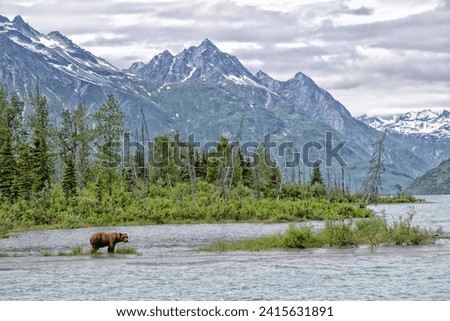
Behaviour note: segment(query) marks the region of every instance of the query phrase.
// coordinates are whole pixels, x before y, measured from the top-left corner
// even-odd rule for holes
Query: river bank
[[[438,240],[436,244],[417,246],[368,246],[333,248],[328,247],[299,250],[283,250],[252,252],[198,252],[199,248],[207,246],[218,240],[240,241],[246,239],[283,233],[289,228],[289,223],[242,223],[238,224],[211,224],[124,226],[32,231],[11,234],[9,239],[0,239],[0,252],[6,252],[11,256],[0,258],[0,294],[3,300],[99,300],[106,293],[113,297],[129,300],[450,300],[450,239]],[[77,245],[88,251],[90,235],[98,230],[128,232],[130,239],[127,245],[136,249],[140,255],[107,255],[105,249],[100,256],[41,256],[42,250],[69,251]],[[413,221],[425,228],[442,227],[446,233],[450,231],[450,217],[448,213],[450,197],[427,197],[427,203],[415,204],[416,214]],[[369,206],[378,216],[383,212],[388,222],[404,217],[409,209],[410,204],[398,205],[385,205]],[[324,227],[325,221],[310,221],[296,226],[307,224],[318,230]]]

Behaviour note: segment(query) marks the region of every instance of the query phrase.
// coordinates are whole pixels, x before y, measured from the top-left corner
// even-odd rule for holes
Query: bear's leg
[[[108,248],[108,253],[113,254],[114,252],[114,248],[115,246],[114,245],[110,245]]]
[[[97,254],[98,248],[96,247],[92,247],[91,254],[94,254],[92,255]]]

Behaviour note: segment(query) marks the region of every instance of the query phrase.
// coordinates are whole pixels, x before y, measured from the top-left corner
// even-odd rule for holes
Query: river
[[[281,232],[287,229],[288,224],[265,224],[244,223],[234,224],[157,225],[151,226],[88,228],[65,230],[30,231],[12,234],[10,238],[0,240],[0,296],[0,300],[218,300],[450,300],[450,239],[440,239],[433,245],[409,247],[380,246],[373,249],[366,246],[341,249],[328,248],[307,250],[289,251],[210,253],[198,252],[198,248],[220,239],[235,240]],[[371,206],[375,212],[384,214],[388,219],[406,216],[412,205],[415,211],[414,224],[432,228],[442,227],[446,233],[450,233],[450,196],[426,196],[427,203]],[[127,232],[130,239],[126,246],[136,248],[138,254],[108,256],[104,247],[100,256],[58,256],[58,251],[68,252],[78,245],[89,251],[89,236],[98,230]],[[44,257],[42,253],[53,253]],[[118,243],[117,248],[125,245]]]

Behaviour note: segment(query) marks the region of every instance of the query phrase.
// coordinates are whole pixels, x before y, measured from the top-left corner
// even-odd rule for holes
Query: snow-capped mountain
[[[222,135],[234,140],[242,122],[241,140],[262,141],[266,133],[270,132],[274,141],[292,141],[300,152],[307,141],[322,142],[324,148],[319,151],[322,155],[327,148],[336,146],[338,139],[347,141],[340,153],[349,166],[347,172],[353,180],[360,181],[366,173],[371,147],[380,134],[377,130],[353,118],[344,106],[307,76],[300,72],[287,81],[279,81],[261,71],[254,75],[234,56],[223,52],[208,39],[176,54],[164,51],[150,60],[147,64],[138,61],[126,70],[119,70],[104,60],[83,49],[58,32],[43,34],[32,28],[19,15],[11,21],[7,18],[0,16],[0,81],[24,99],[35,86],[38,78],[41,93],[47,97],[53,118],[57,119],[64,108],[74,108],[80,103],[85,104],[92,113],[103,104],[107,93],[113,93],[126,115],[125,124],[131,134],[140,130],[142,113],[147,121],[150,138],[177,129],[184,137],[193,132],[199,141],[217,140]],[[429,153],[415,154],[412,139],[406,146],[390,137],[386,140],[387,166],[386,190],[392,189],[395,184],[407,185],[412,179],[430,168],[437,151],[431,143]],[[327,146],[324,141],[326,132],[332,132],[334,141]],[[450,148],[438,148],[442,157],[450,153]],[[357,182],[353,188],[359,187]]]
[[[324,123],[318,126],[311,126],[323,131],[326,126],[331,130],[336,130],[354,141],[358,140],[362,144],[370,144],[370,139],[366,138],[377,134],[370,127],[354,119],[345,107],[331,96],[328,92],[319,87],[312,79],[300,72],[287,81],[278,81],[262,71],[258,71],[255,75],[245,68],[236,57],[223,52],[207,38],[198,46],[192,46],[174,55],[166,50],[156,56],[148,63],[137,62],[124,72],[133,74],[141,78],[155,82],[166,88],[168,84],[172,91],[176,90],[176,85],[201,84],[215,87],[228,94],[245,100],[250,108],[262,108],[269,112],[276,113],[275,117],[269,117],[272,121],[282,116],[282,122],[273,122],[270,130],[273,134],[285,137],[290,135],[283,124],[300,121],[314,123],[318,121]],[[265,122],[269,121],[268,117]]]
[[[140,77],[164,84],[181,83],[185,82],[189,80],[209,82],[220,84],[229,81],[244,85],[259,86],[257,80],[240,62],[236,57],[223,52],[216,47],[209,39],[205,39],[199,46],[193,46],[180,52],[174,56],[167,50],[154,57],[148,64],[135,63],[126,71],[135,74]]]
[[[38,81],[42,94],[47,97],[53,118],[57,119],[63,109],[72,109],[82,102],[92,111],[99,107],[104,101],[106,94],[112,92],[120,102],[126,114],[126,120],[129,126],[133,127],[138,122],[135,115],[139,114],[139,107],[146,106],[143,113],[150,117],[157,117],[159,121],[152,128],[154,134],[163,131],[168,131],[176,125],[176,121],[164,114],[160,107],[151,98],[144,86],[103,59],[98,57],[78,46],[69,39],[57,31],[51,32],[46,35],[39,32],[26,23],[20,16],[16,16],[12,21],[0,15],[0,82],[10,90],[16,92],[22,99],[26,99],[29,93],[33,91]]]
[[[274,79],[262,71],[258,71],[256,75],[259,82],[277,94],[294,107],[296,111],[301,111],[327,124],[331,127],[340,132],[353,141],[358,141],[359,144],[370,144],[366,137],[376,135],[375,131],[371,131],[366,125],[353,118],[347,109],[329,93],[325,90],[319,87],[311,78],[300,72],[299,72],[292,78],[286,81],[279,81]]]
[[[29,55],[39,62],[44,62],[50,66],[64,73],[69,74],[84,81],[97,82],[104,82],[108,77],[120,75],[120,71],[106,61],[95,56],[76,45],[70,40],[57,31],[53,31],[46,35],[38,32],[26,23],[20,16],[16,16],[13,21],[9,21],[6,17],[1,17],[0,22],[0,31],[2,42],[12,48],[16,47],[20,47],[28,51]],[[5,51],[5,56],[11,59],[15,58],[10,55],[11,50]],[[15,54],[18,51],[14,50]]]
[[[445,110],[440,113],[434,112],[429,109],[420,111],[407,113],[398,115],[394,115],[390,117],[375,117],[361,116],[359,119],[375,129],[382,131],[387,130],[388,132],[411,136],[415,136],[427,138],[443,139],[450,138],[450,111]]]

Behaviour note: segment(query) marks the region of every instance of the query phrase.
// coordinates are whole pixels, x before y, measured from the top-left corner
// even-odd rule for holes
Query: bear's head
[[[119,238],[121,242],[126,243],[128,242],[128,237],[127,233],[119,233]]]

